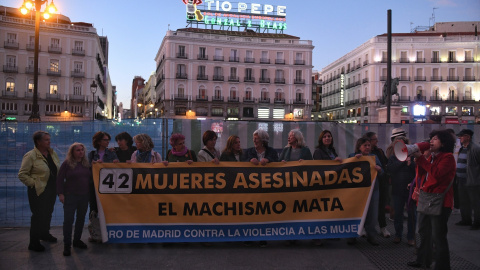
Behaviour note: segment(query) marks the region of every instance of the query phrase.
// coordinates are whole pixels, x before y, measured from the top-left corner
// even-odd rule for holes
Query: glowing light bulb
[[[50,18],[50,14],[46,12],[43,14],[44,19],[48,19],[47,20]]]

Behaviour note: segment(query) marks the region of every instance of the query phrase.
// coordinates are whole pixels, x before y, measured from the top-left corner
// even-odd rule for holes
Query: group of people
[[[71,253],[70,247],[88,248],[81,238],[87,210],[90,204],[90,218],[98,212],[91,168],[92,164],[104,162],[151,163],[162,163],[167,167],[169,162],[211,162],[218,163],[222,161],[237,162],[250,162],[256,165],[265,165],[271,162],[281,162],[311,160],[331,160],[342,162],[334,147],[334,137],[331,131],[323,130],[318,139],[318,145],[312,153],[306,145],[302,132],[296,128],[288,133],[288,143],[279,155],[269,144],[269,134],[260,128],[253,133],[253,147],[243,150],[239,136],[233,135],[229,137],[222,152],[216,149],[217,134],[210,130],[205,131],[202,137],[204,147],[196,153],[185,146],[185,135],[177,133],[171,135],[169,142],[171,146],[164,159],[158,152],[154,151],[154,143],[148,134],[138,134],[133,137],[124,131],[115,137],[118,147],[109,148],[111,137],[107,132],[98,132],[91,138],[94,149],[87,154],[85,145],[76,142],[70,146],[65,161],[61,164],[57,155],[50,146],[50,135],[43,131],[36,131],[33,136],[35,147],[24,156],[18,177],[28,188],[28,196],[32,214],[29,249],[35,251],[46,250],[40,241],[57,242],[56,238],[49,233],[51,217],[57,194],[64,207],[64,255],[68,257]],[[395,234],[393,242],[399,244],[402,240],[404,211],[406,207],[408,216],[407,229],[407,244],[416,247],[415,232],[417,223],[421,242],[418,246],[417,260],[408,263],[409,266],[420,267],[430,266],[432,259],[432,247],[435,243],[435,269],[450,268],[447,237],[447,222],[453,207],[453,189],[449,185],[455,178],[458,183],[462,220],[456,225],[469,225],[473,229],[480,228],[480,185],[479,181],[480,169],[480,148],[472,142],[473,131],[464,129],[457,135],[462,145],[459,151],[457,164],[453,154],[456,141],[455,134],[447,130],[434,131],[430,135],[430,149],[423,152],[415,152],[405,160],[399,160],[394,153],[394,145],[399,141],[409,144],[406,132],[400,128],[392,130],[391,143],[385,153],[377,146],[378,138],[374,132],[369,132],[357,140],[354,152],[347,157],[374,156],[377,173],[363,231],[370,245],[378,245],[376,225],[380,226],[380,236],[389,237],[390,233],[386,228],[385,207],[389,199],[391,183],[391,193],[393,204]],[[420,189],[427,192],[443,193],[447,188],[442,213],[438,216],[424,215],[415,211],[414,194]],[[90,241],[101,240],[99,231],[90,230]],[[348,244],[356,244],[357,238],[348,239]],[[314,240],[315,245],[322,245],[322,240]],[[72,242],[72,227],[75,219],[75,225]],[[259,246],[266,246],[267,242],[261,241]],[[472,221],[472,209],[475,215]]]

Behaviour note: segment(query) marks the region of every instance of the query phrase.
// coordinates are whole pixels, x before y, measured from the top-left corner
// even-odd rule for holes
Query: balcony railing
[[[47,75],[50,76],[55,76],[60,77],[61,75],[61,70],[54,70],[48,69],[47,71]]]
[[[364,78],[363,80],[362,78],[362,83],[368,83],[369,81],[369,79],[368,78]]]
[[[459,81],[459,76],[447,76],[447,81]]]
[[[407,58],[400,58],[399,61],[401,63],[410,63],[410,60]]]
[[[275,78],[274,81],[275,84],[285,84],[285,78]]]
[[[17,97],[17,91],[9,91],[3,90],[2,92],[2,96]]]
[[[34,74],[34,67],[32,66],[27,66],[25,69],[25,73],[28,74]],[[40,74],[40,68],[38,68],[38,74]]]
[[[224,97],[222,96],[216,96],[216,95],[212,97],[212,101],[222,101],[223,102],[224,101]]]
[[[475,102],[475,99],[471,96],[464,96],[463,99],[463,101],[468,102]]]
[[[430,96],[430,101],[442,101],[442,100],[441,96]]]
[[[46,93],[46,99],[55,100],[59,100],[60,98],[60,94],[58,93]]]
[[[73,95],[75,94],[71,95],[73,94],[69,95],[69,100],[83,101],[85,100],[85,96],[83,95]]]
[[[213,81],[224,81],[224,76],[220,75],[213,75]]]
[[[85,56],[85,50],[79,49],[72,49],[72,55],[83,56]]]
[[[294,99],[293,102],[293,104],[305,104],[305,99]]]
[[[228,79],[228,81],[233,82],[239,82],[239,77],[235,76],[229,76]]]
[[[215,61],[224,61],[224,56],[221,56],[215,55],[213,59]]]
[[[443,80],[442,76],[431,76],[431,81],[442,81]]]
[[[174,100],[188,100],[188,95],[180,94],[175,94],[174,96]]]
[[[275,59],[275,64],[285,64],[285,59]]]
[[[294,64],[297,65],[305,65],[305,60],[302,59],[298,59],[294,61]]]
[[[34,51],[35,47],[35,44],[33,43],[27,43],[26,46],[26,50],[29,51]],[[41,51],[41,45],[39,45],[39,51]]]
[[[274,98],[274,103],[279,104],[285,104],[285,99],[283,98]]]
[[[463,81],[475,81],[475,76],[464,76],[463,79]]]
[[[363,62],[363,66],[365,66],[369,64],[369,62],[370,61],[366,60]]]
[[[198,54],[197,57],[198,60],[208,60],[208,55]]]
[[[3,72],[8,73],[18,73],[18,68],[17,66],[7,65],[3,65]]]
[[[425,63],[425,58],[417,58],[415,62],[418,63]]]
[[[415,76],[414,79],[416,81],[426,81],[426,76]]]
[[[410,81],[410,76],[400,76],[399,79],[399,81]]]
[[[260,58],[260,63],[263,64],[270,64],[270,59],[266,58]]]
[[[229,62],[239,62],[239,57],[231,56],[229,58]]]
[[[253,77],[244,77],[244,82],[255,82],[255,78]]]
[[[400,102],[405,101],[410,101],[410,96],[399,96],[399,101],[402,101]]]
[[[62,52],[62,48],[57,46],[49,46],[48,48],[48,52],[51,53],[61,54]]]
[[[387,80],[387,76],[380,76],[380,81],[386,81]]]
[[[270,78],[266,78],[262,77],[264,78],[261,77],[259,80],[259,83],[270,83]]]
[[[259,101],[259,103],[270,103],[270,98],[260,98]]]
[[[239,102],[239,97],[228,97],[228,102]]]
[[[185,73],[176,73],[176,78],[179,79],[187,79],[188,77],[189,76]]]
[[[197,76],[197,80],[208,80],[208,75],[202,74],[198,74]]]
[[[6,40],[8,41],[4,41],[4,47],[10,49],[19,49],[19,43],[11,40]]]
[[[415,101],[426,101],[426,96],[417,95],[413,98],[415,98]]]
[[[253,103],[254,101],[255,100],[251,97],[244,97],[243,100],[243,102],[249,103]]]
[[[176,58],[187,59],[188,59],[188,54],[184,53],[176,53]]]
[[[295,78],[294,80],[294,84],[305,84],[305,79],[303,79]]]
[[[80,71],[74,71],[76,70],[72,71],[71,72],[71,77],[77,78],[81,78],[85,77],[85,73]]]
[[[245,63],[255,63],[255,58],[253,58],[245,57],[244,60]]]
[[[441,59],[439,58],[432,58],[431,61],[431,63],[441,63]]]
[[[465,57],[465,58],[464,62],[467,63],[473,63],[474,62],[474,58],[472,57]]]
[[[457,59],[452,57],[453,58],[448,58],[447,62],[448,61],[450,63],[458,63],[458,60]]]
[[[204,95],[197,95],[196,97],[196,101],[208,101],[208,96]]]
[[[459,97],[456,95],[449,95],[446,99],[445,101],[448,102],[459,102]]]

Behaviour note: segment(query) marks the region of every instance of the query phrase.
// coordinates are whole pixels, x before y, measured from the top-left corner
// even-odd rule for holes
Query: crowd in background
[[[185,136],[178,133],[172,134],[169,141],[171,148],[164,158],[154,150],[154,143],[148,134],[138,134],[133,137],[125,131],[115,136],[117,147],[109,148],[111,135],[102,131],[95,133],[92,139],[93,150],[87,153],[86,145],[74,142],[70,147],[65,161],[61,163],[57,155],[50,147],[50,134],[42,131],[35,132],[33,136],[35,148],[24,155],[18,177],[26,186],[32,215],[31,222],[29,250],[42,252],[46,249],[39,241],[56,242],[56,238],[49,233],[53,208],[57,195],[64,206],[64,256],[71,255],[70,246],[84,249],[88,247],[81,239],[87,209],[90,205],[89,242],[101,241],[101,231],[93,224],[98,212],[91,168],[92,164],[117,162],[136,163],[162,163],[166,166],[171,162],[185,162],[189,164],[196,162],[250,162],[255,165],[265,165],[271,162],[284,162],[310,160],[331,160],[341,163],[342,159],[335,151],[333,134],[328,130],[323,130],[318,139],[318,144],[313,153],[306,145],[302,132],[296,128],[288,133],[288,143],[280,154],[269,145],[269,136],[266,131],[259,129],[253,133],[253,147],[242,150],[240,137],[233,135],[229,137],[223,150],[219,151],[216,146],[217,134],[211,130],[205,131],[202,137],[204,147],[196,153],[185,145]],[[453,208],[460,209],[461,219],[456,225],[469,226],[471,230],[480,230],[480,147],[473,143],[473,131],[466,129],[457,134],[450,130],[437,130],[432,132],[428,140],[430,149],[411,153],[405,158],[398,158],[396,144],[410,145],[407,133],[401,128],[394,128],[391,135],[391,143],[385,152],[379,148],[377,134],[369,132],[357,140],[355,151],[347,157],[375,156],[377,174],[368,208],[365,224],[359,233],[372,245],[379,246],[378,235],[387,238],[391,236],[387,228],[386,216],[390,215],[394,223],[393,243],[398,244],[402,242],[405,215],[407,219],[406,244],[418,248],[416,260],[407,264],[412,267],[429,267],[435,260],[435,269],[450,269],[450,263],[447,236],[447,222]],[[416,212],[416,201],[419,190],[435,193],[445,193],[441,215],[427,215]],[[346,241],[352,245],[358,242],[356,237]],[[312,242],[318,246],[322,246],[322,240],[317,239]],[[420,244],[416,240],[416,230],[420,236]],[[260,246],[267,246],[266,241],[259,241]],[[288,245],[294,245],[296,241],[289,241]],[[75,225],[72,238],[72,227],[75,220]],[[436,252],[431,253],[434,245]],[[244,242],[249,246],[253,242]]]

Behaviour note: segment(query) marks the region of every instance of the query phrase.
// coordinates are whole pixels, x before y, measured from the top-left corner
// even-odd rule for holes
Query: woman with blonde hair
[[[76,213],[75,227],[73,241],[73,246],[82,249],[86,249],[87,245],[81,240],[89,199],[89,182],[92,176],[92,172],[90,168],[90,164],[85,155],[86,150],[83,144],[75,142],[69,148],[66,159],[62,164],[59,171],[56,184],[57,188],[57,193],[60,201],[64,206],[64,221],[63,225],[64,247],[63,256],[71,256],[72,232],[72,227]]]
[[[280,155],[279,160],[284,161],[295,161],[308,160],[312,160],[312,155],[310,149],[306,146],[302,132],[298,129],[292,129],[288,134],[288,143],[282,151]]]
[[[132,137],[135,142],[137,150],[132,154],[130,161],[132,163],[158,163],[163,162],[161,163],[168,164],[167,160],[164,163],[160,154],[153,150],[154,144],[150,136],[146,134],[139,134]]]
[[[228,138],[225,149],[223,151],[220,157],[220,161],[243,161],[242,158],[242,151],[240,143],[240,139],[237,135],[233,135]]]

